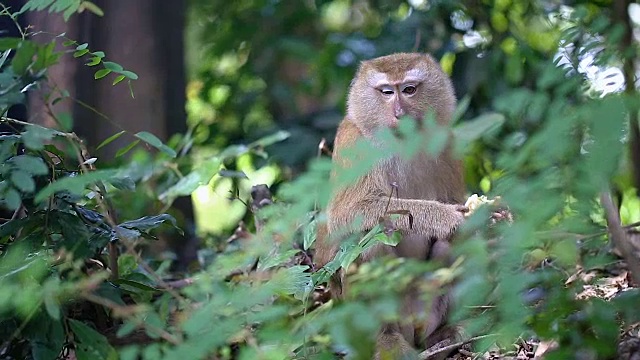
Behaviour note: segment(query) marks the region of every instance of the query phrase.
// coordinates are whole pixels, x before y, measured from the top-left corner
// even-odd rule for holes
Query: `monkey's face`
[[[450,81],[435,61],[429,56],[421,54],[395,54],[374,59],[363,63],[352,84],[348,101],[348,117],[367,132],[372,132],[381,127],[397,127],[400,119],[407,116],[421,122],[428,110],[434,110],[439,123],[448,121],[455,105],[455,98]]]
[[[424,99],[424,87],[422,81],[418,78],[414,78],[410,76],[405,76],[401,81],[389,81],[388,77],[381,73],[375,73],[374,76],[380,78],[372,87],[375,92],[378,92],[378,101],[382,103],[381,106],[385,111],[379,114],[381,122],[381,125],[396,128],[401,117],[407,115],[417,120],[421,119],[428,104]]]

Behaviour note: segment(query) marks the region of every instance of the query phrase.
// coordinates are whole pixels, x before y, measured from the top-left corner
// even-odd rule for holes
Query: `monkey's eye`
[[[393,89],[392,89],[388,87],[384,87],[379,89],[382,94],[387,95],[393,95],[394,93]]]
[[[416,87],[412,85],[407,85],[409,86],[404,87],[402,91],[403,91],[403,93],[410,95],[414,94],[416,91]]]

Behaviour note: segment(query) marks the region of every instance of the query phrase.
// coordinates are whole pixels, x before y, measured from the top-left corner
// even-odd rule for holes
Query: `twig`
[[[175,289],[180,289],[188,286],[192,284],[196,281],[195,278],[186,278],[178,280],[165,282],[165,284],[168,288]]]
[[[431,351],[428,349],[420,353],[418,358],[421,360],[426,360],[432,358],[436,355],[440,353],[453,350],[472,342],[493,336],[497,336],[497,334],[485,334],[487,335],[482,335],[470,338],[471,339],[466,340],[446,346],[433,351]]]
[[[629,269],[632,278],[635,284],[640,284],[640,262],[634,254],[634,249],[630,243],[626,233],[621,226],[619,213],[613,201],[610,191],[606,191],[600,194],[601,203],[604,209],[610,234],[611,239],[615,247],[619,250]]]

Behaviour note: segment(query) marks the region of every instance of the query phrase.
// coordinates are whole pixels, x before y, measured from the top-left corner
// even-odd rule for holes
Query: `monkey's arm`
[[[395,210],[405,210],[412,216],[403,215],[394,222],[395,227],[406,234],[413,233],[423,235],[429,238],[448,239],[464,219],[464,206],[456,204],[447,204],[436,201],[428,200],[390,198],[386,194],[372,189],[371,184],[367,184],[367,178],[363,178],[357,185],[346,188],[335,196],[328,210],[329,227],[329,233],[345,231],[349,233],[367,231],[376,226],[380,218]]]

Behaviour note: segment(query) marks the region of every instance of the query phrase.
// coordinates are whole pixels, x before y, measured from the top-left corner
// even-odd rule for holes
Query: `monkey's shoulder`
[[[338,127],[336,135],[335,144],[351,144],[355,141],[363,136],[362,132],[356,125],[353,121],[346,117],[341,121]]]

